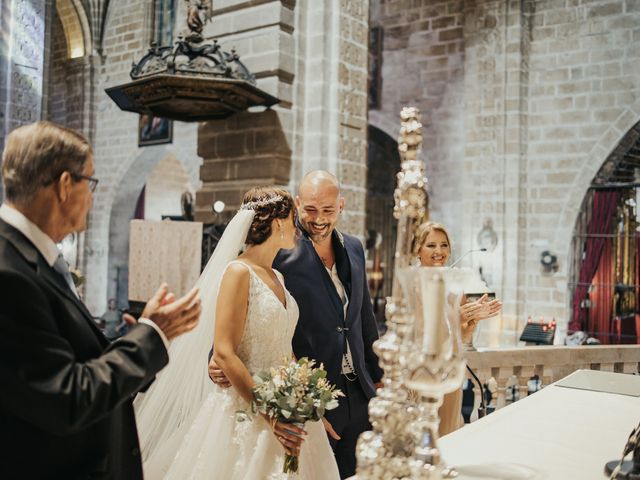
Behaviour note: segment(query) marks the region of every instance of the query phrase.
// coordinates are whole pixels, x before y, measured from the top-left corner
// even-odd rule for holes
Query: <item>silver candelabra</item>
[[[428,197],[423,162],[418,158],[422,141],[420,114],[417,108],[404,108],[401,113],[401,125],[399,150],[402,160],[395,196],[394,216],[398,219],[394,280],[391,298],[387,299],[386,315],[388,331],[373,345],[384,371],[383,386],[369,404],[369,414],[373,429],[361,435],[357,448],[357,478],[374,480],[437,479],[455,476],[455,472],[443,466],[437,444],[439,419],[438,412],[444,394],[460,387],[464,368],[461,351],[458,319],[459,297],[455,293],[455,279],[444,270],[422,267],[411,267],[412,247],[415,230],[421,223],[428,220]]]

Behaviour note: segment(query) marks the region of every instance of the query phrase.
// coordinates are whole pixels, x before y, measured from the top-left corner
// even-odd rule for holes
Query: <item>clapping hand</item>
[[[462,341],[467,343],[471,340],[471,336],[478,322],[494,316],[500,312],[502,308],[502,302],[496,299],[491,301],[486,293],[481,298],[475,301],[466,303],[460,306],[460,320],[462,337]]]
[[[174,294],[168,291],[168,285],[163,283],[153,297],[148,301],[142,314],[142,318],[147,318],[155,323],[163,332],[169,341],[178,336],[191,330],[197,325],[201,311],[201,305],[198,288],[194,288],[188,293],[182,297],[176,299]]]

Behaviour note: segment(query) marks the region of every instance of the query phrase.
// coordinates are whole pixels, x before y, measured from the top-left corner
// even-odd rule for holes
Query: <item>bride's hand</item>
[[[267,420],[271,426],[273,432],[277,439],[283,446],[287,454],[295,456],[299,455],[301,446],[307,433],[304,429],[293,424],[280,422],[276,420],[267,418]]]

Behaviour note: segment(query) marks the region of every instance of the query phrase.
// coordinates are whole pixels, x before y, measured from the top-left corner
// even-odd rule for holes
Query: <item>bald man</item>
[[[298,358],[308,357],[324,364],[329,380],[345,393],[337,409],[327,412],[327,429],[342,479],[354,475],[356,464],[355,452],[358,435],[371,427],[368,420],[368,403],[380,385],[382,373],[372,346],[378,335],[365,273],[365,259],[362,245],[357,238],[341,233],[336,228],[345,205],[337,177],[325,171],[314,171],[306,175],[301,181],[296,201],[301,238],[294,250],[281,250],[273,266],[284,275],[286,286],[298,303],[300,314],[293,340],[293,351]]]

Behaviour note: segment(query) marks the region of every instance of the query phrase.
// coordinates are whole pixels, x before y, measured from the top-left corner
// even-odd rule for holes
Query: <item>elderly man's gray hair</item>
[[[33,198],[40,189],[53,183],[66,171],[77,175],[81,174],[85,163],[92,153],[91,145],[82,135],[68,128],[46,121],[42,121],[20,127],[14,130],[7,136],[2,157],[2,172],[5,198],[10,202],[18,204],[23,204]]]

